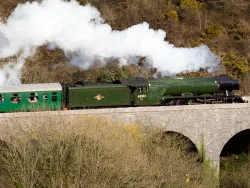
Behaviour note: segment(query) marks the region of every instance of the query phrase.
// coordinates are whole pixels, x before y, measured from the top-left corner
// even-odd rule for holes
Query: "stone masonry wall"
[[[0,123],[0,132],[3,127],[1,126],[5,121],[9,121],[13,122],[23,120],[32,117],[65,116],[72,118],[80,115],[104,117],[111,119],[115,122],[122,121],[126,123],[138,123],[145,126],[159,126],[163,128],[167,131],[172,131],[183,134],[187,137],[196,145],[197,149],[201,149],[203,145],[207,156],[215,165],[219,165],[220,154],[225,144],[236,134],[242,131],[250,128],[250,103],[246,104],[232,104],[210,105],[177,106],[165,107],[142,107],[120,108],[95,109],[81,110],[63,111],[41,112],[18,113],[0,114],[0,119],[2,123]]]

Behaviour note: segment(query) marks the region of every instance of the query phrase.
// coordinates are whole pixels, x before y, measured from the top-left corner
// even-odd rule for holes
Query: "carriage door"
[[[147,104],[148,102],[148,86],[138,86],[136,89],[136,91],[134,93],[135,106],[142,106]]]

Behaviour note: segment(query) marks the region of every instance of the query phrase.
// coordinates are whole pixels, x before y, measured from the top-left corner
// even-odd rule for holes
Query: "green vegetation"
[[[190,8],[195,11],[201,11],[202,5],[203,4],[198,1],[194,0],[181,0],[180,3],[180,7],[183,9]]]
[[[224,171],[231,171],[231,172],[239,170],[242,166],[247,164],[248,162],[248,155],[244,153],[240,155],[232,155],[229,159],[228,161],[227,158],[224,162],[222,159],[221,170]]]
[[[202,39],[201,37],[201,42],[205,42],[215,38],[216,37],[220,36],[220,35],[223,30],[223,26],[216,24],[214,24],[212,25],[205,29],[206,30],[201,33]]]
[[[249,170],[250,166],[249,162],[248,155],[243,153],[244,154],[238,155],[233,155],[229,158],[222,158],[221,161],[221,167],[220,180],[220,184],[221,188],[233,188],[237,187],[244,188],[249,188],[250,186],[250,172]]]
[[[165,4],[165,8],[162,13],[163,20],[165,20],[171,22],[177,23],[179,22],[178,7],[174,5],[171,1],[169,1]]]
[[[20,188],[33,187],[48,187],[52,188],[63,187],[89,187],[93,188],[104,187],[116,188],[153,187],[176,188],[174,187],[201,188],[211,188],[216,187],[217,183],[213,170],[208,167],[205,170],[202,163],[197,161],[198,156],[185,153],[186,144],[175,137],[163,137],[162,130],[150,128],[144,128],[135,124],[135,125],[114,124],[109,121],[99,118],[94,119],[85,117],[77,117],[79,118],[47,117],[32,117],[17,121],[8,122],[5,126],[12,127],[14,129],[9,128],[4,132],[5,142],[1,142],[0,147],[0,161],[1,165],[0,172],[1,187],[16,187]]]

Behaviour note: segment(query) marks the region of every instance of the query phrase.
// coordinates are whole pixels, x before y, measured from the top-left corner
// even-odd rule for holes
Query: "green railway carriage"
[[[62,88],[61,84],[57,83],[47,83],[43,84],[25,84],[21,85],[13,86],[0,87],[0,112],[6,112],[27,111],[51,110],[57,110],[62,108]]]

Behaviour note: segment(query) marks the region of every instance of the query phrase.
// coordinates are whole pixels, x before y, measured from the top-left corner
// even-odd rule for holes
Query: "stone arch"
[[[225,143],[220,152],[220,157],[229,155],[234,154],[239,154],[243,152],[249,154],[250,150],[250,129],[245,129],[237,132],[230,138]]]
[[[175,137],[175,139],[180,140],[187,143],[187,149],[186,147],[187,151],[186,149],[185,152],[190,153],[199,153],[199,151],[197,147],[193,141],[188,137],[182,133],[181,133],[174,131],[167,130],[164,132],[164,136],[168,136]]]

